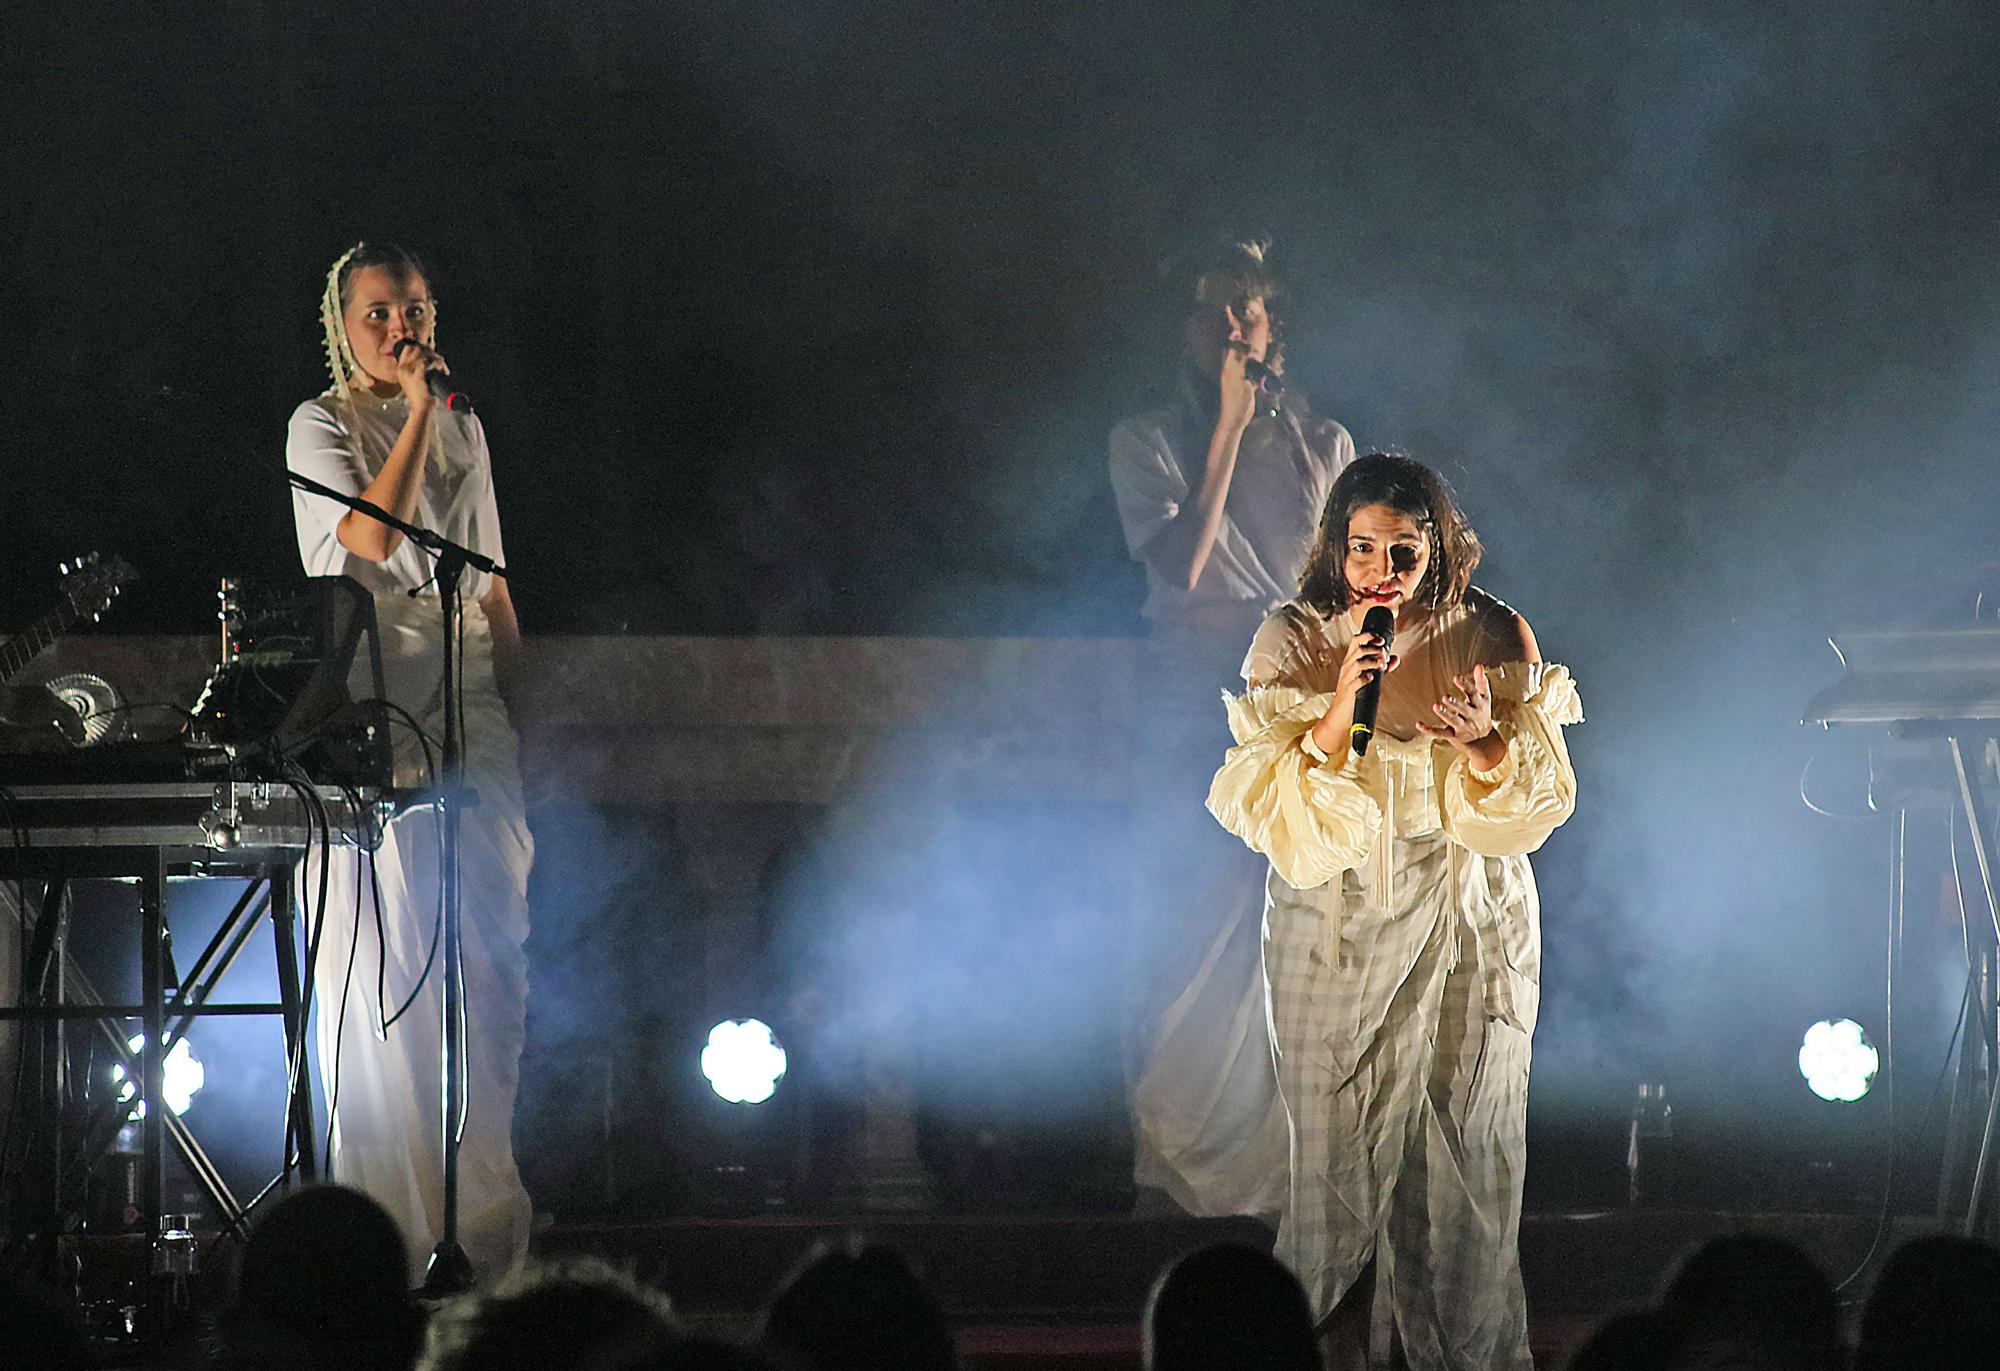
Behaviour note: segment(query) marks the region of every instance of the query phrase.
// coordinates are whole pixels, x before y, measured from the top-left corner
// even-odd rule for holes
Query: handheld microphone
[[[1262,360],[1247,356],[1244,363],[1245,377],[1262,395],[1274,399],[1282,395],[1284,391],[1283,377]]]
[[[453,412],[470,413],[474,410],[469,396],[453,388],[449,375],[440,370],[433,369],[426,372],[427,387],[433,395],[444,403]],[[404,338],[397,341],[392,351],[399,359],[406,347],[416,345],[416,339]]]
[[[1360,686],[1355,698],[1350,735],[1351,744],[1357,756],[1365,755],[1374,732],[1382,682],[1382,672],[1378,672]],[[1385,655],[1394,640],[1395,620],[1393,611],[1387,605],[1378,605],[1369,609],[1364,618],[1361,634],[1381,637]]]

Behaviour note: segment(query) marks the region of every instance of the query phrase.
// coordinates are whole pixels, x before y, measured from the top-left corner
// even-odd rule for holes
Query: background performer
[[[1353,441],[1339,423],[1315,419],[1303,395],[1289,389],[1275,405],[1258,395],[1245,370],[1260,362],[1282,376],[1284,363],[1279,284],[1258,244],[1231,246],[1197,267],[1175,405],[1126,420],[1110,436],[1110,473],[1129,551],[1146,566],[1151,633],[1142,684],[1134,823],[1134,914],[1126,1025],[1137,1183],[1166,1191],[1183,1208],[1197,1214],[1275,1213],[1282,1193],[1284,1134],[1262,1022],[1259,950],[1262,864],[1216,828],[1198,802],[1229,740],[1216,701],[1236,681],[1244,649],[1268,612],[1291,596],[1333,478],[1354,455]]]
[[[317,963],[318,1044],[323,1086],[338,1097],[330,1161],[334,1178],[369,1193],[391,1213],[410,1240],[414,1275],[428,1259],[442,1224],[441,1060],[442,981],[431,955],[440,899],[436,811],[421,808],[396,820],[376,857],[381,919],[356,853],[335,849],[323,947]],[[519,655],[519,632],[506,581],[468,570],[461,579],[464,782],[478,797],[461,811],[460,858],[467,1057],[459,1216],[461,1242],[482,1279],[504,1274],[525,1258],[532,1213],[515,1164],[510,1135],[526,1016],[527,881],[533,854],[517,767],[517,743],[502,696]],[[333,387],[292,414],[286,451],[290,468],[505,563],[487,445],[479,419],[443,408],[426,387],[425,372],[446,366],[436,347],[436,305],[422,264],[400,247],[362,243],[334,263],[321,304]],[[302,562],[309,575],[349,575],[373,592],[382,637],[386,694],[435,741],[443,732],[442,618],[431,558],[396,532],[328,500],[294,491],[294,514]],[[425,747],[410,729],[393,724],[398,785],[426,784]],[[351,687],[357,700],[372,693],[367,662],[357,661]],[[317,865],[300,882],[308,898],[317,895]]]
[[[1243,671],[1249,687],[1228,706],[1237,745],[1215,777],[1208,804],[1222,824],[1270,860],[1264,950],[1270,1029],[1290,1135],[1290,1181],[1276,1250],[1303,1281],[1319,1316],[1355,1330],[1368,1313],[1365,1274],[1374,1263],[1372,1360],[1389,1365],[1389,1319],[1416,1371],[1531,1368],[1518,1250],[1531,1035],[1539,1006],[1539,899],[1527,858],[1574,809],[1574,780],[1561,729],[1582,719],[1578,696],[1565,668],[1542,663],[1532,631],[1515,611],[1469,584],[1482,548],[1438,475],[1407,457],[1371,455],[1346,468],[1329,499],[1298,599],[1274,612],[1257,635]],[[1364,680],[1382,675],[1378,729],[1364,758],[1349,747],[1355,698]],[[1395,611],[1393,655],[1359,624],[1376,604]]]

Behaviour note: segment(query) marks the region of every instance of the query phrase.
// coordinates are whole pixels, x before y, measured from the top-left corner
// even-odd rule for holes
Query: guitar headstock
[[[78,619],[97,621],[126,584],[138,578],[136,570],[121,557],[113,556],[107,559],[94,551],[82,557],[58,564],[61,575],[60,594]]]

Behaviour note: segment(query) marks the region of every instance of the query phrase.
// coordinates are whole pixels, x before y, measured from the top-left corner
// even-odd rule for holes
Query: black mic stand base
[[[439,1242],[433,1252],[419,1293],[424,1299],[442,1300],[469,1292],[475,1283],[472,1265],[463,1248],[453,1239],[448,1238]]]

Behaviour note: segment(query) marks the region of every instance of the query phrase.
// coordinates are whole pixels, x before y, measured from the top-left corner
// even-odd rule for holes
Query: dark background
[[[1844,1111],[1806,1097],[1790,1059],[1813,1018],[1879,1016],[1887,824],[1811,815],[1797,789],[1818,737],[1796,725],[1803,701],[1839,670],[1824,638],[1840,623],[1970,617],[1975,589],[1994,580],[2000,317],[2000,51],[1990,5],[1306,6],[486,3],[350,11],[284,4],[33,7],[13,15],[4,70],[6,400],[0,403],[1,624],[44,609],[60,555],[116,549],[145,571],[111,630],[207,631],[214,578],[294,566],[280,455],[285,415],[324,384],[316,310],[325,264],[361,234],[401,239],[433,260],[443,347],[488,422],[524,627],[551,633],[1139,634],[1140,575],[1123,553],[1104,469],[1104,434],[1160,394],[1172,363],[1180,255],[1219,232],[1269,233],[1295,281],[1291,376],[1368,448],[1400,445],[1449,473],[1492,552],[1481,581],[1519,606],[1580,680],[1591,722],[1573,735],[1585,807],[1541,859],[1550,965],[1536,1082],[1538,1119],[1615,1120],[1636,1080],[1672,1079],[1686,1127],[1742,1132],[1786,1156],[1873,1149],[1886,1125],[1876,1101]],[[1933,953],[1905,1007],[1914,1131],[1958,995],[1929,887],[1916,892]],[[1860,805],[1854,748],[1836,740],[1814,780],[1830,807]]]

